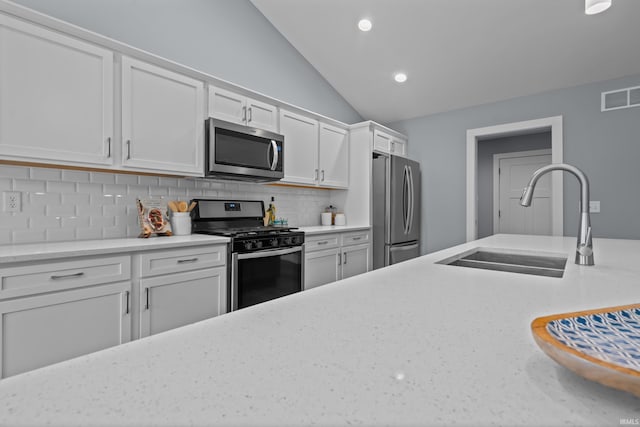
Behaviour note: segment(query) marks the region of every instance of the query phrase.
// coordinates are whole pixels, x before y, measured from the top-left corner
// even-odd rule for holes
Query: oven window
[[[242,308],[294,293],[302,290],[302,250],[289,254],[259,258],[239,259],[237,268],[238,286],[237,292],[238,298],[238,308]]]
[[[251,135],[237,133],[226,129],[216,128],[215,133],[215,162],[218,164],[268,170],[271,168],[271,162],[273,158],[273,154],[271,148],[271,140]]]

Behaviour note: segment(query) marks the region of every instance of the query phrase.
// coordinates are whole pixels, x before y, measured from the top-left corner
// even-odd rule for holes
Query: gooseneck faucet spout
[[[534,172],[520,199],[520,205],[527,207],[531,205],[534,190],[537,183],[541,176],[548,172],[556,170],[560,170],[568,172],[574,175],[580,181],[580,190],[581,194],[580,201],[580,212],[579,231],[577,239],[577,246],[576,250],[575,263],[579,265],[594,265],[594,261],[592,239],[592,233],[589,210],[589,182],[586,176],[580,169],[568,164],[551,164],[540,168]]]

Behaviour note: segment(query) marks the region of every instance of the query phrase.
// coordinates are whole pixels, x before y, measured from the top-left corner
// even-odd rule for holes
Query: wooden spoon
[[[187,212],[188,206],[186,201],[179,201],[178,204],[179,212]]]
[[[175,201],[168,201],[168,207],[174,212],[178,212],[178,206]]]
[[[191,212],[195,207],[196,206],[196,202],[194,200],[189,206],[187,210],[187,212]]]

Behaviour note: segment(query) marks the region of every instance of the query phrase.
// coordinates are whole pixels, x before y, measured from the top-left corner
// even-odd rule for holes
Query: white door
[[[209,93],[209,116],[222,120],[244,125],[246,120],[247,113],[246,108],[246,98],[243,96],[230,91],[213,86],[209,86],[208,95]]]
[[[223,267],[167,275],[140,280],[140,338],[217,316],[226,312],[226,271]]]
[[[123,282],[21,298],[0,302],[0,345],[1,377],[6,377],[86,354],[130,341],[131,333],[130,294],[131,282]]]
[[[246,106],[247,108],[247,119],[246,124],[249,126],[266,130],[273,132],[277,132],[278,128],[277,123],[277,107],[253,99],[247,98]]]
[[[0,155],[14,160],[80,164],[104,166],[113,164],[112,144],[113,126],[113,52],[7,16],[0,15]]]
[[[344,129],[322,123],[320,124],[319,145],[319,153],[320,185],[342,188],[348,188],[349,156],[349,145],[348,132]]]
[[[519,202],[524,188],[528,183],[534,171],[541,167],[551,163],[551,155],[550,150],[536,150],[536,151],[498,155],[495,158],[498,164],[497,183],[498,208],[494,215],[494,233],[552,235],[551,175],[547,174],[540,178],[536,186],[532,203],[530,207],[522,207]],[[494,175],[494,192],[496,192],[495,177]]]
[[[280,109],[280,130],[284,137],[284,182],[303,184],[315,184],[319,178],[319,172],[317,167],[318,151],[318,121],[310,118]]]
[[[196,176],[202,176],[204,172],[201,159],[204,145],[204,84],[197,80],[127,57],[122,57],[122,120],[123,166],[137,169],[150,170]]]

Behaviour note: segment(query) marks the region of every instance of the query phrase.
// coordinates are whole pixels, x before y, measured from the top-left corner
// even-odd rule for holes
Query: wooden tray
[[[537,318],[532,322],[531,327],[535,341],[545,353],[557,362],[574,372],[590,380],[640,396],[640,304],[636,304],[561,314]]]

